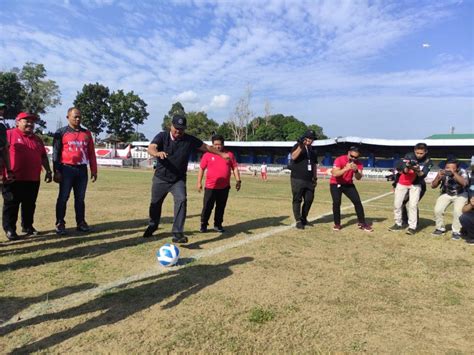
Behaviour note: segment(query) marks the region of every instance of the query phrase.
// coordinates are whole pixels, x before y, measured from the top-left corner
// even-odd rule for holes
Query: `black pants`
[[[314,194],[315,188],[312,181],[303,180],[301,179],[291,178],[291,186],[293,198],[292,203],[293,212],[295,220],[298,221],[306,222],[311,207],[314,199]]]
[[[205,188],[204,196],[203,201],[203,207],[201,215],[201,224],[206,225],[207,227],[210,216],[215,204],[214,223],[215,226],[222,226],[224,213],[229,193],[230,187],[223,189],[211,189]]]
[[[64,217],[65,218],[68,199],[72,189],[74,192],[74,204],[76,220],[77,225],[85,221],[85,198],[88,181],[87,165],[76,165],[78,166],[63,165],[62,172],[62,180],[60,184],[58,197],[56,204],[56,224],[65,223]]]
[[[408,215],[406,206],[409,200],[409,194],[407,193],[403,202],[402,209],[402,221],[403,225],[407,225],[408,223]],[[421,184],[421,189],[419,201],[418,203],[419,203],[426,192],[426,184]],[[417,206],[417,217],[418,223],[416,224],[419,224],[419,210]]]
[[[341,224],[341,217],[340,210],[342,194],[346,195],[354,205],[358,220],[359,223],[365,224],[365,218],[364,211],[359,194],[354,184],[340,185],[334,184],[330,184],[330,190],[333,202],[333,214],[334,222],[337,226]]]
[[[153,178],[151,194],[151,201],[149,209],[149,224],[157,228],[160,222],[162,209],[162,205],[168,193],[172,194],[174,198],[174,220],[172,230],[173,233],[183,233],[186,216],[187,207],[186,186],[186,182],[183,180],[179,180],[173,183],[162,180],[154,176]]]
[[[22,225],[23,228],[29,228],[33,227],[35,209],[40,183],[39,181],[16,181],[12,183],[3,185],[3,192],[2,192],[4,200],[2,222],[5,232],[9,231],[14,232],[16,231],[16,225],[18,217],[18,213],[21,205]]]
[[[460,218],[460,222],[463,230],[467,233],[467,239],[474,239],[474,211],[470,211],[470,212],[463,213]]]

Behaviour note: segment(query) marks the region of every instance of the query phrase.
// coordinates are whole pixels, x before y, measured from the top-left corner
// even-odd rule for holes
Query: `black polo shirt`
[[[177,140],[172,140],[169,131],[163,131],[154,137],[151,143],[157,145],[157,150],[160,151],[166,152],[168,155],[166,159],[157,158],[157,164],[155,172],[155,176],[167,182],[175,182],[179,180],[185,180],[189,158],[192,152],[203,145],[203,141],[193,136],[186,134],[181,138]]]
[[[317,158],[316,152],[311,145],[306,149],[304,145],[299,156],[294,160],[292,160],[291,167],[291,178],[301,179],[302,180],[311,181],[315,175],[314,169],[316,169],[316,164],[318,163]],[[293,152],[298,146],[298,144],[295,144],[290,152]],[[311,172],[308,169],[308,164],[310,164],[312,168]]]

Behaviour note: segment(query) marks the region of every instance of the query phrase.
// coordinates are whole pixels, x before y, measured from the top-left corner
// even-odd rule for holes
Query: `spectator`
[[[11,181],[13,178],[13,174],[11,170],[9,150],[9,144],[7,138],[7,126],[4,122],[4,113],[6,105],[2,102],[0,102],[0,171],[4,172],[5,177],[6,181]]]
[[[260,169],[261,171],[261,176],[262,180],[266,181],[267,179],[267,166],[266,162],[263,162]]]
[[[13,173],[15,177],[15,181],[7,181],[3,187],[3,196],[4,200],[2,220],[3,222],[3,228],[9,240],[17,240],[19,237],[16,231],[16,224],[18,217],[18,213],[21,205],[22,219],[22,232],[28,235],[37,235],[38,231],[33,226],[37,198],[40,184],[40,180],[42,167],[46,170],[45,181],[49,184],[52,180],[52,174],[44,145],[40,138],[34,134],[34,128],[37,117],[32,114],[24,112],[20,112],[16,118],[17,127],[7,131],[7,140],[10,146],[9,152]],[[6,178],[4,169],[4,179]]]

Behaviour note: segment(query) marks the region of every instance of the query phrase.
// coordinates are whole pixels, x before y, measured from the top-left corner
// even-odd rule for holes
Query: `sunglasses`
[[[355,155],[350,154],[350,158],[354,159],[358,159],[358,156],[353,156]]]

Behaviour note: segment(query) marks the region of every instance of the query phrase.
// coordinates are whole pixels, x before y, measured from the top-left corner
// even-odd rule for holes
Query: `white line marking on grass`
[[[187,264],[170,268],[159,267],[139,274],[134,275],[83,291],[55,300],[39,302],[20,312],[4,323],[0,324],[0,328],[40,316],[53,313],[82,304],[93,299],[102,293],[109,290],[120,287],[124,287],[131,283],[141,281],[151,277],[177,270],[186,267]],[[242,239],[205,251],[199,252],[191,256],[192,259],[197,260],[216,255],[228,250],[281,233],[295,228],[295,222],[291,225],[276,227],[264,232]],[[392,194],[392,191],[363,201],[362,204],[381,199]],[[332,212],[327,212],[312,219],[311,222],[332,215]],[[341,208],[342,211],[353,207],[352,204]]]

